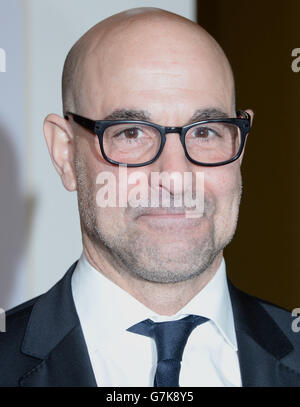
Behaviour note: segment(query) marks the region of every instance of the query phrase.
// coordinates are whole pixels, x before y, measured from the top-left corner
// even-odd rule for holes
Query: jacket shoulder
[[[292,311],[268,301],[261,299],[257,299],[265,310],[271,316],[278,326],[284,333],[292,343],[294,347],[300,351],[300,332],[298,333],[295,329],[294,324],[295,326],[295,317],[292,312]],[[300,329],[300,323],[299,325],[299,331]]]
[[[21,353],[21,349],[29,319],[34,305],[40,296],[38,296],[15,307],[6,312],[6,331],[0,333],[0,386],[19,386],[15,379],[22,376],[27,371],[37,364],[37,358],[29,358]]]
[[[45,293],[21,304],[13,308],[6,312],[6,331],[0,334],[0,386],[19,386],[23,376],[39,366],[48,355],[50,348],[53,349],[57,344],[79,321],[73,303],[71,289],[71,277],[77,263],[77,260],[59,281]],[[28,352],[28,342],[31,346],[35,346],[38,351],[34,351]],[[59,318],[57,314],[57,308],[59,311]]]
[[[291,321],[291,315],[292,317],[291,311],[285,308],[267,300],[247,293],[243,291],[236,287],[234,287],[239,293],[240,296],[244,297],[244,299],[248,302],[255,302],[261,306],[262,306],[265,311],[276,321],[281,325],[285,325],[284,322],[289,321]]]
[[[239,304],[242,304],[244,310],[243,317],[247,316],[250,312],[254,310],[252,313],[252,325],[253,327],[257,326],[257,320],[265,321],[269,320],[272,321],[273,333],[277,333],[282,336],[283,334],[288,340],[295,351],[290,354],[293,355],[298,354],[297,359],[299,362],[300,356],[300,318],[298,317],[299,321],[295,322],[295,317],[290,310],[273,303],[267,300],[249,294],[236,287],[230,282],[230,290],[234,297],[239,299]],[[297,322],[298,322],[299,329],[294,329]],[[259,328],[263,330],[264,326],[260,324]],[[275,339],[273,338],[269,337],[270,342]],[[261,318],[264,313],[265,317]]]
[[[0,336],[0,347],[2,342],[1,339],[11,337],[8,339],[13,340],[12,335],[15,336],[17,332],[22,331],[22,327],[26,326],[32,311],[33,307],[36,302],[41,296],[38,296],[34,298],[16,306],[12,308],[6,312],[6,331],[4,336]]]

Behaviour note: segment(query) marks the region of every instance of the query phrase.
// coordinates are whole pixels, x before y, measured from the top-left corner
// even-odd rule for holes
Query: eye
[[[141,129],[137,128],[127,128],[117,133],[114,137],[122,137],[122,136],[127,139],[136,139],[141,136],[143,135],[143,131]]]
[[[213,138],[214,136],[218,136],[218,135],[215,130],[214,130],[210,128],[201,126],[202,127],[196,127],[193,131],[192,133],[193,137],[197,138],[206,139]]]

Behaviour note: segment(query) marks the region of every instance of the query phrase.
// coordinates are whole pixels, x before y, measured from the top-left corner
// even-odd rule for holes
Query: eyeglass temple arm
[[[248,120],[251,121],[251,119],[250,115],[246,112],[242,110],[239,110],[236,112],[237,116],[242,116],[243,118]]]
[[[72,116],[74,121],[85,128],[93,132],[95,131],[95,126],[96,122],[90,119],[86,118],[83,117],[70,112],[66,112],[65,116],[63,117],[67,120],[69,120],[69,116],[67,115],[71,115]]]

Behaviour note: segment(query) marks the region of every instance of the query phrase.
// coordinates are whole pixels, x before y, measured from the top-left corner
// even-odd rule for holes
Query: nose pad
[[[185,163],[187,160],[185,154],[184,144],[183,139],[180,132],[169,131],[167,135],[166,134],[166,138],[161,155],[159,158],[164,160],[166,159],[170,160],[170,165],[173,164],[177,169],[180,162],[182,159]]]
[[[188,157],[186,156],[186,152],[184,140],[184,134],[182,134],[182,128],[180,127],[166,127],[165,130],[165,134],[173,134],[172,136],[173,138],[173,135],[178,134],[179,138],[182,148],[184,154],[188,161],[189,161]],[[171,137],[166,137],[165,143],[163,144],[166,144],[167,140]]]
[[[162,178],[160,185],[169,195],[173,196],[173,199],[177,199],[181,196],[183,198],[184,190],[188,187],[184,181],[185,177],[184,173],[191,172],[190,163],[185,154],[185,151],[183,145],[183,140],[181,136],[181,128],[168,128],[163,149],[159,158],[156,162],[156,167]],[[170,179],[170,182],[164,182],[162,180]]]

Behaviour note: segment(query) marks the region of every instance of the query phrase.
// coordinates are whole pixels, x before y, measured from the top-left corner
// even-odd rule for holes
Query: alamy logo
[[[300,72],[300,48],[296,48],[292,50],[292,57],[296,57],[295,58],[292,62],[292,63],[291,67],[293,72],[297,73]]]
[[[300,308],[296,308],[292,310],[292,316],[295,317],[293,321],[292,320],[292,325],[291,327],[293,332],[298,333],[300,330]]]
[[[170,208],[169,213],[182,213],[188,218],[198,218],[203,216],[204,212],[204,172],[185,172],[182,174],[179,172],[151,172],[150,175],[139,171],[133,171],[127,172],[127,166],[119,166],[118,174],[106,171],[100,172],[97,177],[96,182],[100,186],[96,196],[96,200],[97,206],[103,208],[108,207],[117,208],[115,207],[148,208]],[[177,192],[173,196],[170,192],[172,184]]]
[[[0,332],[6,332],[6,317],[4,309],[0,308]]]
[[[4,49],[0,48],[0,72],[6,72],[6,53]]]

